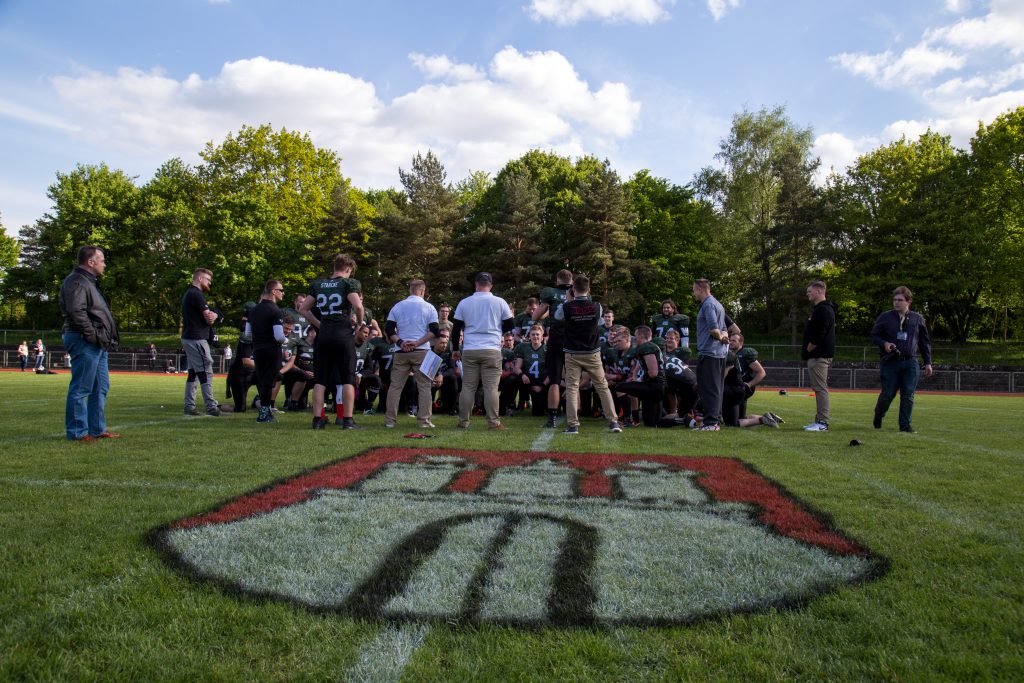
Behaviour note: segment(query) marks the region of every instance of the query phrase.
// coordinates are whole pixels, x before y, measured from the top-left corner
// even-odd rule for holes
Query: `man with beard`
[[[208,305],[204,294],[209,293],[212,280],[212,270],[200,268],[194,271],[192,282],[182,297],[181,305],[183,326],[182,331],[182,346],[187,360],[188,374],[185,387],[184,406],[184,414],[191,416],[201,415],[196,406],[196,394],[197,384],[201,390],[205,406],[205,415],[217,417],[221,414],[218,404],[214,397],[212,385],[213,371],[213,363],[209,343],[212,326],[217,320],[218,316]]]

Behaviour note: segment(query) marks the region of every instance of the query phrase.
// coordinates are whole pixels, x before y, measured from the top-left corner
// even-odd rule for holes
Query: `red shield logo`
[[[151,538],[174,563],[192,575],[247,594],[289,600],[314,608],[367,619],[566,626],[688,623],[726,613],[792,606],[840,586],[882,574],[888,564],[740,460],[714,457],[491,451],[427,448],[379,448],[319,468],[227,502],[203,514],[182,519],[156,530]]]

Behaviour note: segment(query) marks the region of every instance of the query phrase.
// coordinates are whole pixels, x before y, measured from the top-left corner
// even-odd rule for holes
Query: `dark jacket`
[[[883,359],[906,359],[915,358],[920,352],[924,366],[932,363],[930,334],[923,316],[912,310],[908,311],[901,327],[899,312],[891,308],[877,318],[871,331],[871,343],[879,347],[880,354]],[[896,344],[896,348],[893,352],[886,354],[884,347],[885,342]],[[900,331],[905,333],[906,339],[900,339]]]
[[[564,348],[565,353],[594,353],[600,351],[598,325],[602,317],[602,306],[587,296],[573,299],[562,304],[554,316],[556,320],[564,321],[565,327],[565,335]]]
[[[832,358],[835,354],[835,328],[837,307],[833,302],[826,299],[815,305],[809,317],[805,328],[801,350],[801,358],[805,360],[813,358]],[[816,344],[816,348],[808,353],[806,346],[810,343]]]
[[[116,324],[108,304],[99,287],[97,277],[85,270],[77,266],[63,281],[59,295],[59,306],[65,321],[63,331],[73,331],[81,333],[86,342],[107,350],[116,349],[119,343],[119,335]]]

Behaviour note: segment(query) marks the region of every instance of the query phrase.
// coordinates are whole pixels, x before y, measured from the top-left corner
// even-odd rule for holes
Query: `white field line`
[[[361,646],[358,662],[343,676],[343,681],[357,683],[382,683],[400,680],[402,673],[414,652],[424,643],[430,627],[425,624],[405,624],[398,626],[387,626],[382,629],[375,639]]]
[[[0,484],[4,484],[41,487],[85,487],[135,489],[168,490],[197,491],[209,490],[230,492],[236,487],[225,485],[176,482],[153,482],[141,480],[85,479],[78,480],[68,479],[45,479],[7,476],[0,478]]]
[[[193,417],[188,417],[184,416],[178,417],[168,418],[160,420],[154,420],[135,422],[129,422],[113,425],[108,425],[108,431],[121,432],[136,428],[201,419]],[[66,439],[66,432],[54,432],[56,433],[44,434],[26,435],[18,437],[0,437],[0,443],[9,444],[23,443],[32,441],[47,440],[61,440]]]
[[[385,626],[374,639],[362,646],[356,664],[344,674],[342,680],[348,682],[393,683],[399,681],[406,666],[417,649],[423,645],[430,631],[430,626],[426,624],[404,624],[396,626]],[[531,445],[531,450],[535,452],[546,451],[554,437],[556,430],[543,428]]]
[[[871,487],[894,499],[906,504],[931,517],[955,529],[974,532],[994,538],[1011,546],[1019,546],[1021,542],[1020,535],[1012,532],[993,529],[987,522],[970,513],[954,511],[940,504],[837,464],[821,459],[814,459],[818,465],[839,475],[848,477]],[[797,451],[791,451],[796,455]]]

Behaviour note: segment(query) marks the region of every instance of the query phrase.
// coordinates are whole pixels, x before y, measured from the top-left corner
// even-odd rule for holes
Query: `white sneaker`
[[[815,432],[824,432],[829,430],[828,424],[817,422],[811,424],[804,427],[804,431]]]

